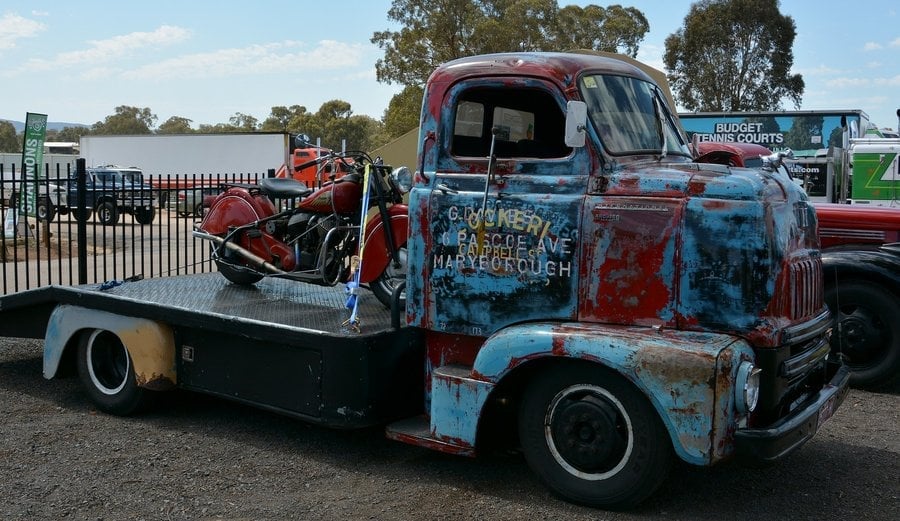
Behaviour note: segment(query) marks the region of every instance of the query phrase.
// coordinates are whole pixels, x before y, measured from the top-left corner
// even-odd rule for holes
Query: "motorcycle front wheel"
[[[408,263],[406,243],[398,249],[397,255],[399,263],[397,267],[391,259],[379,277],[370,284],[370,288],[376,297],[385,307],[390,308],[394,289],[402,282],[406,280]],[[401,295],[401,305],[405,304],[405,295]]]

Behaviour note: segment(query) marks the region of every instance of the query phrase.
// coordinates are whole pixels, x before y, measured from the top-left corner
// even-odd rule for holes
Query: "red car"
[[[825,275],[824,288],[826,301],[835,314],[835,324],[831,341],[833,352],[837,352],[851,369],[851,385],[864,388],[884,387],[900,380],[900,208],[872,207],[865,205],[814,203],[818,222],[818,231]],[[698,161],[741,167],[762,167],[772,153],[768,148],[753,144],[700,142],[697,148]],[[782,174],[789,175],[782,165]]]

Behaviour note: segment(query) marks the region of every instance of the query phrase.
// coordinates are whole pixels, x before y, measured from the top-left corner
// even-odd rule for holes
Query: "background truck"
[[[118,223],[120,216],[126,213],[133,215],[136,221],[141,224],[150,224],[155,219],[157,203],[154,190],[144,180],[141,169],[134,167],[124,167],[113,165],[107,165],[86,169],[85,196],[85,209],[77,209],[77,183],[75,179],[69,179],[67,183],[67,207],[60,207],[60,213],[73,212],[77,220],[86,221],[94,212],[98,222],[104,225],[113,225]]]
[[[45,337],[44,376],[51,379],[76,372],[99,409],[124,415],[140,409],[155,392],[177,387],[222,396],[325,425],[345,428],[384,423],[388,438],[456,455],[474,456],[497,443],[520,447],[533,471],[556,493],[577,503],[619,509],[637,504],[658,489],[676,459],[695,465],[711,465],[738,457],[756,461],[777,461],[809,440],[846,397],[848,370],[829,355],[830,316],[824,302],[815,215],[800,188],[776,168],[755,170],[694,163],[687,140],[657,83],[629,61],[588,54],[520,53],[467,57],[438,67],[425,86],[418,168],[410,191],[407,286],[396,289],[391,313],[362,294],[359,334],[342,330],[346,294],[340,290],[265,277],[252,292],[211,273],[90,287],[51,287],[0,297],[0,335]]]

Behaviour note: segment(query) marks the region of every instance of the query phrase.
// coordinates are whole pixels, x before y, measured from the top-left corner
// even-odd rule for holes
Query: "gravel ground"
[[[496,453],[473,459],[449,456],[386,440],[379,429],[333,431],[202,395],[177,392],[157,411],[130,418],[112,417],[94,410],[75,378],[51,381],[41,378],[41,341],[0,338],[0,505],[0,519],[210,520],[227,519],[504,519],[629,520],[898,520],[900,511],[900,388],[877,394],[853,390],[839,411],[802,450],[773,466],[755,470],[730,463],[710,469],[679,465],[658,494],[632,512],[604,512],[570,504],[551,496],[530,471],[519,453]]]

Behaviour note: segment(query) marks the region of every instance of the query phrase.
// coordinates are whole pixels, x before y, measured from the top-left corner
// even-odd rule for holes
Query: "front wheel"
[[[831,339],[832,351],[842,354],[845,364],[851,369],[850,382],[852,386],[871,389],[883,387],[900,378],[900,323],[896,315],[900,301],[884,287],[864,282],[850,281],[826,288],[825,300],[834,313],[835,321]]]
[[[370,289],[376,297],[385,307],[390,308],[394,289],[401,283],[406,280],[408,263],[408,255],[406,244],[403,244],[397,252],[398,262],[396,267],[392,259],[388,261],[388,264],[380,276],[370,284]],[[401,294],[401,303],[405,297]]]
[[[101,330],[94,330],[82,334],[79,342],[77,362],[79,377],[93,403],[102,411],[118,415],[128,415],[138,411],[148,404],[151,392],[138,386],[128,352],[118,337],[109,331]]]
[[[530,467],[551,490],[563,497],[589,506],[616,509],[634,506],[651,495],[664,480],[673,461],[671,444],[664,427],[652,406],[632,385],[616,373],[596,365],[560,365],[539,374],[533,384],[526,389],[519,417],[519,433],[524,454]]]
[[[111,201],[103,201],[98,207],[96,211],[97,218],[100,223],[105,226],[110,225],[114,225],[118,222],[119,216],[118,209],[115,203]]]
[[[54,207],[49,199],[45,197],[41,197],[38,201],[36,212],[38,220],[39,219],[47,222],[51,222],[55,216],[55,212]]]

